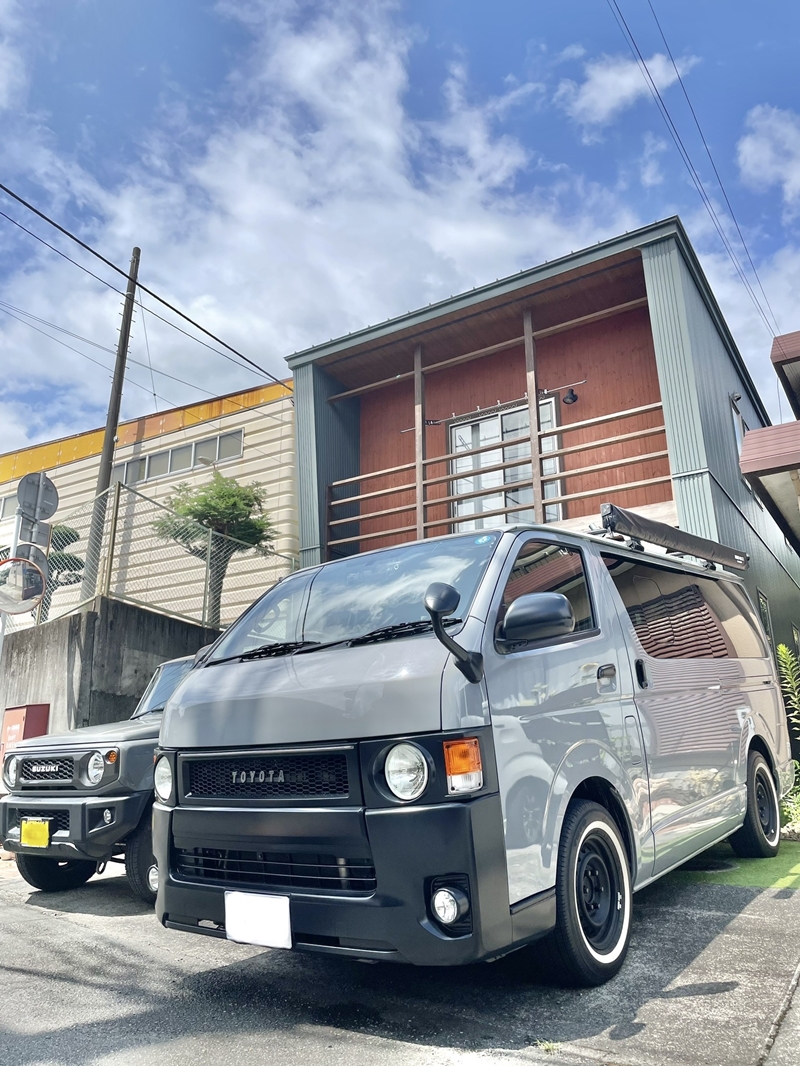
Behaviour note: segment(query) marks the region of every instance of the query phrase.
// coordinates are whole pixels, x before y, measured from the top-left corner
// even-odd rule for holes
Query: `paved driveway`
[[[552,987],[534,948],[491,965],[454,970],[424,970],[257,949],[160,929],[149,909],[135,902],[116,870],[69,894],[46,896],[31,889],[3,862],[0,873],[0,1065],[13,1066],[172,1066],[179,1063],[226,1064],[401,1064],[586,1063],[734,1066],[797,1066],[800,1061],[800,1016],[788,1000],[800,957],[800,844],[793,844],[771,863],[737,861],[724,844],[706,857],[706,864],[730,869],[675,873],[636,896],[634,940],[624,971],[604,988],[575,992]]]

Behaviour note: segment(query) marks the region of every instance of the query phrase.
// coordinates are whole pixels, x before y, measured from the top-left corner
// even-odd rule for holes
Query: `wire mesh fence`
[[[7,633],[70,614],[99,593],[214,628],[225,628],[263,591],[297,567],[294,557],[251,545],[211,530],[207,526],[182,516],[128,486],[119,483],[97,498],[59,518],[53,525],[48,559],[49,575],[41,605],[32,613],[8,619]]]

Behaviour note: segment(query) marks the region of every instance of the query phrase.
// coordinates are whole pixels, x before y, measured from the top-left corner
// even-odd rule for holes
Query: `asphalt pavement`
[[[800,991],[792,996],[800,970],[800,844],[784,845],[778,860],[738,861],[724,844],[693,865],[712,869],[676,872],[635,896],[633,945],[621,974],[603,988],[577,991],[555,987],[535,946],[493,964],[456,969],[421,969],[259,949],[160,928],[151,910],[135,900],[116,867],[71,894],[45,895],[24,884],[11,863],[0,863],[0,1066],[176,1066],[180,1064],[292,1066],[311,1063],[394,1066],[506,1064],[617,1064],[631,1066],[797,1066],[800,1061]]]

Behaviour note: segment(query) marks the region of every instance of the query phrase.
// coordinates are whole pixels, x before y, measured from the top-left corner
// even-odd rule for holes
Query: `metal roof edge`
[[[773,425],[769,415],[729,328],[681,220],[678,216],[674,216],[675,233],[655,236],[650,240],[642,243],[640,247],[673,237],[720,335],[731,359],[742,379],[743,384],[753,405],[766,426]]]
[[[639,248],[643,245],[666,239],[683,231],[679,216],[672,216],[610,239],[498,280],[405,314],[311,347],[285,357],[291,370],[348,349],[371,339],[376,341],[414,325],[422,326],[450,311],[469,308],[490,297],[511,293],[536,281],[555,276],[575,267],[592,263],[620,252]]]

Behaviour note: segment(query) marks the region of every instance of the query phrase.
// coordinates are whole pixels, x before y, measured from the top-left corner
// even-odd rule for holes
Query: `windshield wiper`
[[[147,715],[159,712],[163,712],[164,706],[159,707],[150,708],[137,714],[133,716],[133,720],[143,717]]]
[[[432,630],[432,624],[430,620],[419,620],[382,627],[357,637],[353,638],[349,641],[350,646],[355,646],[424,632]],[[455,618],[447,618],[444,625],[451,625],[460,624],[462,620]]]
[[[236,661],[244,661],[268,657],[288,655],[301,649],[315,645],[316,641],[298,641],[294,642],[273,643],[263,645],[244,653],[240,653],[226,657],[207,660],[203,665],[210,666]]]
[[[313,641],[297,641],[293,642],[266,644],[241,654],[236,657],[242,661],[267,657],[288,655],[301,649],[317,643]]]

